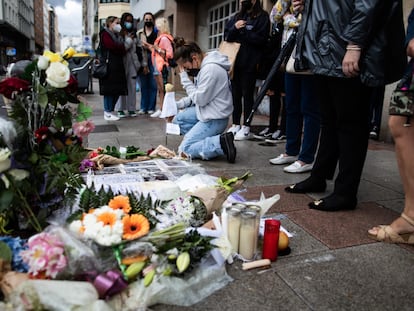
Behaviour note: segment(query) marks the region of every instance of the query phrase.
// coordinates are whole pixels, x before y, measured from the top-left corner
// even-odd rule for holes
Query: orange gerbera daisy
[[[112,227],[116,222],[117,220],[116,214],[111,212],[105,212],[97,216],[97,220],[99,223],[99,221],[103,222],[104,226],[106,226],[108,225]]]
[[[122,218],[124,229],[123,239],[127,240],[131,240],[136,239],[145,235],[149,232],[150,226],[148,219],[144,216],[140,214],[135,214],[131,215],[127,215]]]
[[[115,210],[120,209],[121,209],[127,214],[130,212],[131,208],[129,201],[129,197],[128,196],[118,195],[109,201],[108,206]]]

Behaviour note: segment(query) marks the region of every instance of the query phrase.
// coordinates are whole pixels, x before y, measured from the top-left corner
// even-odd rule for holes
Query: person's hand
[[[244,20],[238,20],[235,24],[235,28],[238,29],[244,28],[246,25],[246,21]]]
[[[407,56],[414,57],[414,39],[411,39],[408,44],[407,47]]]
[[[185,71],[185,69],[182,65],[178,65],[177,63],[177,68],[179,72],[180,73]]]
[[[342,70],[346,77],[355,77],[359,75],[359,63],[361,52],[361,50],[351,49],[353,50],[347,50],[343,59],[342,64]]]
[[[292,3],[293,7],[293,11],[296,13],[301,13],[303,11],[304,7],[304,0],[293,0]]]

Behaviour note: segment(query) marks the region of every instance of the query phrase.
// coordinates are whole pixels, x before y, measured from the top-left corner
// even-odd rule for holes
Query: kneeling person
[[[185,135],[178,150],[193,158],[200,158],[204,160],[208,160],[225,154],[229,163],[235,163],[236,149],[234,145],[232,133],[223,133],[227,127],[233,109],[231,87],[228,72],[230,65],[228,57],[216,51],[203,53],[197,43],[191,42],[177,48],[174,57],[177,63],[182,85],[188,96],[176,102],[179,109],[186,108],[175,116],[172,123],[179,124],[181,133]],[[194,76],[193,82],[188,76]]]

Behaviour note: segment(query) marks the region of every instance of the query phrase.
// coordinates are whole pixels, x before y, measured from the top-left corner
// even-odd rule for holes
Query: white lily
[[[271,197],[267,198],[265,198],[265,196],[262,191],[259,201],[236,201],[231,203],[236,204],[238,204],[237,203],[245,205],[252,205],[259,206],[260,208],[260,213],[261,217],[266,214],[267,211],[280,199],[280,195],[276,194]]]

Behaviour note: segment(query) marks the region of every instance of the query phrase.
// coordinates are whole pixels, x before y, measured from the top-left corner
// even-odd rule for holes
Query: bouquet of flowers
[[[71,47],[61,55],[47,51],[35,61],[23,61],[16,63],[10,77],[0,82],[0,93],[9,100],[9,121],[1,120],[0,125],[0,232],[5,233],[9,229],[20,229],[25,226],[29,229],[40,232],[46,225],[46,219],[53,211],[62,207],[69,201],[74,199],[84,182],[79,172],[80,163],[87,153],[82,144],[82,140],[94,127],[88,119],[91,114],[91,109],[77,98],[77,80],[71,75],[67,61],[76,51]]]

